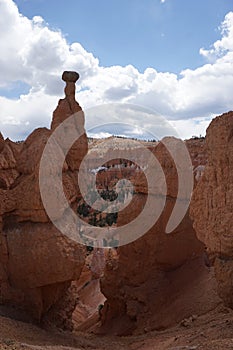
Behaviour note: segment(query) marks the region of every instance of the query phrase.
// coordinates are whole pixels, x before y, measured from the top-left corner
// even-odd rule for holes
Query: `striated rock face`
[[[162,214],[157,222],[143,237],[130,244],[117,249],[117,255],[113,255],[108,258],[104,276],[101,281],[101,290],[107,299],[102,314],[103,331],[121,334],[130,334],[135,328],[139,331],[155,329],[163,329],[176,323],[193,314],[201,314],[215,307],[219,300],[216,291],[216,285],[213,273],[208,266],[204,246],[197,238],[188,212],[177,228],[170,234],[165,234],[165,229],[177,197],[177,174],[174,162],[162,143],[159,143],[153,150],[163,169],[166,176],[167,186],[167,195],[166,204]],[[131,203],[126,209],[118,214],[117,226],[121,226],[128,223],[138,216],[142,209],[146,200],[147,189],[142,174],[135,178],[135,194]],[[197,141],[189,141],[188,148],[192,156],[194,167],[205,164],[206,160],[203,146],[204,140],[200,140],[199,146],[204,158],[197,158]]]
[[[75,331],[86,331],[90,332],[94,331],[97,327],[100,319],[100,311],[103,306],[105,299],[106,299],[100,290],[100,279],[103,275],[105,266],[105,258],[109,250],[98,249],[100,248],[95,248],[87,257],[83,270],[79,279],[77,282],[74,282],[76,289],[76,293],[78,300],[78,302],[72,316]]]
[[[81,108],[75,100],[75,81],[69,81],[65,90],[66,96],[59,104],[54,113],[51,130],[44,128],[37,129],[22,143],[14,143],[9,140],[5,141],[0,134],[0,296],[1,302],[17,305],[30,312],[34,319],[41,321],[44,316],[48,319],[50,310],[53,310],[52,318],[56,311],[59,316],[59,308],[63,305],[61,301],[67,293],[72,281],[78,280],[85,262],[86,252],[85,248],[63,236],[52,224],[47,216],[41,199],[39,185],[39,164],[45,146],[52,132],[64,120],[78,110],[81,116],[77,123],[77,128],[83,131],[82,143],[78,142],[74,146],[76,154],[70,152],[63,167],[63,181],[64,191],[70,204],[76,201],[79,191],[77,187],[77,172],[80,161],[87,151],[87,140],[84,128],[84,116]],[[57,154],[64,152],[58,144]]]
[[[232,285],[233,263],[233,228],[232,224],[233,202],[233,112],[229,112],[213,120],[207,130],[206,144],[208,155],[208,162],[203,175],[193,195],[191,206],[191,214],[194,221],[194,227],[197,233],[198,238],[206,245],[209,256],[214,265],[216,276],[218,283],[220,296],[222,297],[227,305],[233,307],[233,289]]]

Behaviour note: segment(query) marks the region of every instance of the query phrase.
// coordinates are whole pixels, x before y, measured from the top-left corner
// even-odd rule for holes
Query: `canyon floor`
[[[62,350],[77,349],[114,350],[126,349],[133,350],[150,350],[154,349],[163,350],[181,350],[185,349],[190,350],[197,350],[233,349],[233,311],[221,305],[219,305],[215,310],[205,315],[184,320],[179,326],[162,331],[155,331],[141,335],[125,337],[110,337],[78,332],[77,334],[73,334],[62,332],[49,332],[29,323],[15,320],[7,315],[7,310],[4,310],[4,316],[0,316],[0,349],[14,350],[23,349],[39,350],[40,349],[58,349]]]

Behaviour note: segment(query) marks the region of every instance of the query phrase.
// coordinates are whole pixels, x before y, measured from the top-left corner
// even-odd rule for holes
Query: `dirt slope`
[[[0,349],[14,350],[23,349],[54,349],[67,349],[73,349],[120,350],[124,349],[135,350],[186,350],[184,349],[193,350],[221,350],[233,349],[233,311],[221,305],[217,309],[207,314],[197,318],[193,317],[188,320],[184,320],[179,326],[160,332],[155,331],[138,336],[122,337],[103,337],[92,334],[85,334],[80,332],[73,335],[66,333],[58,333],[48,332],[30,324],[25,323],[11,319],[7,317],[0,316]]]

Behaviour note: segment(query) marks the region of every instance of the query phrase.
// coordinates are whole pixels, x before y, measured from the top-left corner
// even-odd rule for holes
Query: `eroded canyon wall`
[[[107,298],[102,314],[103,331],[111,332],[119,334],[128,334],[135,329],[142,331],[153,329],[163,329],[179,322],[184,318],[194,314],[200,314],[209,311],[220,302],[216,292],[216,283],[213,271],[210,267],[203,243],[197,238],[188,212],[177,228],[170,234],[165,233],[166,226],[177,199],[178,183],[176,168],[174,162],[163,143],[159,143],[152,151],[160,163],[166,176],[167,188],[166,204],[161,216],[151,229],[142,237],[130,244],[117,248],[117,256],[109,257],[104,276],[101,281],[102,292]],[[125,225],[139,215],[146,201],[147,190],[145,182],[140,175],[135,181],[135,192],[132,202],[126,209],[118,214],[118,225]],[[206,162],[204,139],[187,141],[187,145],[194,168],[195,186],[202,175]]]
[[[201,180],[196,188],[192,199],[191,208],[191,215],[194,221],[194,227],[198,237],[206,246],[210,259],[214,265],[220,295],[228,306],[233,307],[233,286],[232,282],[233,266],[233,171],[233,111],[217,117],[213,120],[207,130],[206,142],[208,162]]]

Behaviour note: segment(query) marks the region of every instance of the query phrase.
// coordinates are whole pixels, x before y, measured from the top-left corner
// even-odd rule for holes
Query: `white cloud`
[[[46,87],[49,94],[48,81],[61,74],[62,69],[78,69],[83,77],[92,75],[98,67],[98,60],[90,53],[86,52],[78,42],[69,46],[61,32],[51,30],[46,24],[41,17],[37,16],[30,20],[24,16],[20,15],[16,6],[12,0],[0,0],[0,30],[1,34],[0,47],[1,56],[0,61],[1,74],[0,79],[0,86],[4,86],[11,81],[20,80],[25,82],[36,88]],[[54,86],[58,82],[54,80]]]
[[[132,65],[124,66],[101,67],[98,59],[84,49],[79,43],[68,44],[62,33],[51,29],[39,15],[31,20],[19,14],[17,7],[12,0],[0,0],[0,31],[1,35],[0,46],[0,89],[6,89],[18,81],[28,84],[31,92],[14,100],[0,96],[0,130],[4,132],[4,136],[18,139],[28,134],[35,126],[49,126],[52,113],[61,95],[64,84],[61,80],[61,74],[63,70],[77,70],[81,77],[77,87],[78,91],[77,98],[81,105],[86,108],[104,103],[120,102],[141,105],[154,110],[168,118],[184,138],[191,134],[205,134],[205,129],[211,116],[233,109],[232,93],[233,89],[233,11],[227,14],[221,26],[221,32],[222,38],[214,43],[210,49],[201,49],[200,54],[206,57],[210,62],[194,70],[186,69],[179,75],[167,72],[163,73],[157,71],[153,68],[147,68],[142,74]],[[140,118],[127,115],[124,119],[124,123],[132,123],[136,128],[144,124],[148,130],[154,130],[155,126],[152,117],[147,117],[140,125]],[[102,122],[110,122],[110,116],[103,115]],[[87,115],[87,124],[90,128],[91,121]]]
[[[45,94],[43,90],[40,90],[35,92],[31,92],[27,95],[21,95],[19,99],[15,100],[11,100],[0,96],[0,103],[1,109],[0,113],[1,117],[0,122],[0,129],[5,137],[11,136],[10,137],[15,140],[21,140],[25,138],[28,134],[36,128],[46,126],[48,127],[50,123],[50,117],[54,108],[53,107],[57,102],[57,97]]]
[[[178,120],[170,121],[171,125],[176,129],[179,134],[179,137],[183,139],[188,139],[194,136],[205,136],[206,132],[205,132],[211,120],[214,116],[211,116],[207,118],[195,118],[183,120]]]
[[[224,20],[219,28],[221,31],[222,38],[221,39],[216,41],[209,50],[202,48],[200,50],[200,54],[207,58],[211,61],[223,56],[227,54],[226,53],[230,51],[232,52],[233,50],[233,12],[230,12],[226,15]]]
[[[147,137],[150,139],[160,139],[166,135],[180,136],[178,134],[166,119],[153,111],[138,105],[132,104],[121,104],[110,103],[93,107],[86,110],[86,128],[92,132],[99,133],[103,131],[109,133],[112,129],[112,133],[116,135],[128,135],[131,137],[136,137],[145,139]]]

